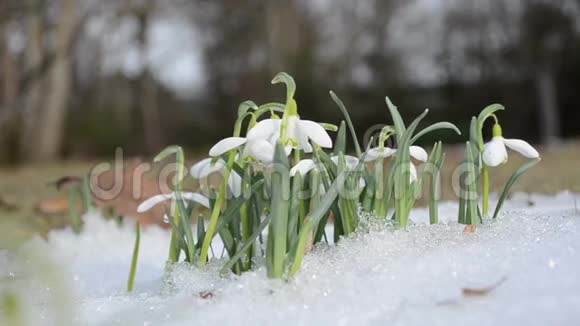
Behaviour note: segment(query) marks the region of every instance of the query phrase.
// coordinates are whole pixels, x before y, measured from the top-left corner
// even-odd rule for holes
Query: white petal
[[[308,138],[318,145],[324,148],[332,148],[333,144],[332,145],[332,140],[324,128],[319,124],[313,121],[305,120],[300,120],[298,123],[299,132],[308,136]]]
[[[290,172],[290,176],[294,176],[298,172],[303,176],[304,176],[311,170],[315,167],[315,163],[313,160],[309,159],[305,159],[300,161],[295,165],[295,166],[291,168]]]
[[[411,184],[416,181],[417,181],[417,171],[415,165],[412,163],[410,163],[410,184]]]
[[[259,122],[248,132],[246,137],[248,141],[262,139],[268,139],[274,135],[279,134],[280,129],[281,121],[280,119],[266,119]]]
[[[369,149],[365,158],[365,162],[373,161],[379,158],[386,158],[390,157],[397,152],[396,151],[396,150],[386,147],[382,149],[382,150],[377,147]]]
[[[410,146],[409,150],[410,154],[410,156],[420,161],[425,162],[428,160],[428,154],[422,147],[416,146]]]
[[[238,174],[234,171],[232,171],[229,178],[228,183],[229,188],[233,196],[237,198],[238,196],[239,198],[242,193],[242,179],[239,174]]]
[[[502,137],[495,137],[484,146],[483,159],[486,165],[491,167],[495,167],[507,161],[507,151]]]
[[[296,116],[292,116],[288,118],[286,133],[286,137],[294,140],[298,142],[300,137],[299,126],[300,119]]]
[[[355,170],[358,165],[360,160],[357,157],[349,155],[345,155],[345,157],[346,163],[350,171],[351,170]]]
[[[522,140],[516,139],[504,139],[504,142],[506,146],[515,151],[528,158],[535,159],[540,157],[540,156],[537,150],[533,148],[530,144]]]
[[[174,193],[169,193],[171,194],[162,194],[153,196],[144,201],[138,206],[137,211],[139,213],[143,213],[149,210],[158,204],[164,201],[175,198],[174,197]]]
[[[359,163],[359,159],[357,157],[349,155],[345,155],[344,157],[345,157],[346,166],[347,170],[355,170]],[[335,155],[331,157],[331,159],[338,167],[338,156]]]
[[[299,146],[296,148],[302,150],[306,153],[311,153],[313,150],[313,148],[310,143],[307,135],[302,133],[299,133],[298,135],[298,139],[297,139]]]
[[[203,195],[198,193],[186,192],[185,193],[181,193],[181,197],[185,200],[192,201],[198,203],[207,208],[210,208],[210,203],[208,198]]]
[[[242,137],[230,137],[223,139],[217,143],[210,149],[209,154],[211,157],[215,157],[220,156],[225,153],[231,150],[239,147],[247,142],[247,139]]]
[[[199,179],[203,178],[213,173],[225,169],[225,164],[223,160],[219,160],[212,164],[212,158],[208,158],[203,160],[202,160],[191,167],[190,172],[194,178]]]
[[[275,150],[275,145],[267,141],[262,139],[263,140],[255,140],[250,142],[246,145],[247,149],[246,154],[253,157],[257,160],[265,163],[269,163],[273,161]]]

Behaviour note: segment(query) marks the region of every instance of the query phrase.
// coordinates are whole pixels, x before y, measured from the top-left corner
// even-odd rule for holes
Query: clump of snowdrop
[[[440,191],[440,171],[445,157],[441,142],[437,142],[430,153],[415,143],[423,136],[435,130],[448,129],[460,134],[456,126],[449,122],[437,122],[423,129],[417,128],[427,114],[427,109],[409,125],[405,125],[395,105],[387,97],[386,102],[393,124],[383,128],[378,135],[376,147],[369,146],[363,151],[358,143],[356,133],[344,104],[333,92],[329,93],[345,117],[340,126],[303,119],[299,114],[299,107],[294,97],[296,88],[293,78],[285,73],[280,73],[272,79],[273,84],[283,83],[287,89],[285,103],[267,103],[260,106],[248,100],[239,106],[232,136],[220,140],[209,150],[208,157],[193,165],[188,174],[195,179],[204,179],[215,172],[223,176],[219,187],[203,192],[184,192],[181,185],[185,174],[183,151],[177,146],[170,147],[156,157],[156,162],[175,154],[178,169],[173,192],[152,197],[141,204],[138,211],[144,211],[165,202],[172,202],[165,214],[172,227],[169,264],[180,261],[183,253],[184,260],[201,268],[209,262],[209,251],[214,237],[219,236],[223,242],[228,259],[222,269],[222,273],[242,273],[262,262],[265,266],[269,277],[291,279],[299,270],[304,256],[313,245],[333,237],[334,242],[353,233],[372,216],[381,223],[395,223],[401,228],[406,228],[418,194],[426,181],[430,180],[429,205],[431,223],[438,223],[438,203]],[[466,160],[471,164],[466,174],[477,181],[480,169],[484,177],[488,166],[495,166],[507,160],[506,146],[532,158],[539,158],[538,153],[524,141],[503,139],[499,123],[494,129],[494,139],[485,146],[481,137],[482,121],[473,119],[470,140],[467,147]],[[460,202],[460,222],[476,221],[478,195],[466,202]],[[197,209],[207,212],[208,225],[199,220],[195,238],[191,226],[191,215]],[[347,130],[354,146],[355,154],[347,154]],[[492,115],[495,109],[486,109],[482,114],[483,120]],[[464,182],[466,192],[478,189],[471,183]],[[331,220],[334,226],[332,235],[327,234],[327,225]],[[385,145],[390,138],[396,142],[394,149]],[[385,171],[384,160],[390,160],[390,169]],[[392,221],[386,222],[389,210],[393,212]],[[328,131],[337,132],[334,141]]]
[[[503,137],[503,131],[496,113],[505,109],[502,105],[494,104],[484,109],[477,118],[473,117],[470,131],[471,135],[466,147],[465,167],[463,171],[464,175],[461,180],[462,190],[460,201],[459,222],[464,224],[477,225],[489,214],[489,169],[508,162],[508,148],[519,153],[530,160],[517,169],[505,184],[493,214],[493,218],[497,218],[505,200],[512,187],[521,175],[540,161],[540,155],[537,150],[524,140],[516,139],[507,139]],[[493,119],[494,123],[492,131],[492,139],[486,144],[483,137],[483,130],[484,124],[489,117]],[[480,198],[482,206],[480,210],[479,203]],[[481,192],[478,184],[481,183]]]

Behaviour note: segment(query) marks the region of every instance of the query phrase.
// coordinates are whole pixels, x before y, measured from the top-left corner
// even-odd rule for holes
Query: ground
[[[42,165],[30,165],[15,167],[0,167],[0,224],[6,220],[26,225],[26,237],[36,233],[45,234],[51,229],[63,227],[68,223],[67,214],[63,214],[63,206],[66,206],[66,194],[58,192],[51,183],[63,176],[81,176],[101,161],[73,161]],[[524,192],[554,194],[564,190],[580,192],[580,169],[574,168],[580,161],[580,141],[571,141],[551,149],[539,148],[542,155],[542,162],[524,175],[515,186],[514,190]],[[452,184],[457,184],[457,176],[453,177],[456,168],[463,157],[463,147],[444,146],[447,156],[442,173],[443,199],[450,200],[457,200]],[[510,159],[508,163],[492,170],[491,175],[491,183],[492,191],[499,191],[505,181],[511,174],[524,160],[517,154],[510,151]],[[120,211],[133,211],[138,203],[129,198],[119,198]],[[38,208],[43,203],[54,203],[57,210],[55,214],[48,214]],[[190,164],[194,162],[196,157],[200,159],[205,158],[199,153],[186,156],[191,159]],[[195,189],[197,184],[189,182],[190,189]],[[158,165],[152,173],[154,177],[159,170]],[[147,189],[153,194],[156,189]],[[127,207],[126,203],[132,204]],[[149,219],[156,217],[152,215]]]

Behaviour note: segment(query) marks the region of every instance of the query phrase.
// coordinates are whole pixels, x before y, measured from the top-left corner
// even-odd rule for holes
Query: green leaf
[[[129,276],[127,284],[127,290],[128,292],[132,292],[134,287],[134,281],[136,273],[139,253],[140,243],[140,224],[137,220],[136,227],[136,237],[135,239],[133,251]]]
[[[197,228],[197,238],[196,249],[199,250],[200,250],[206,234],[205,225],[204,221],[202,217],[199,217],[196,224]]]
[[[341,111],[346,121],[351,133],[351,136],[353,139],[354,144],[357,157],[361,157],[362,153],[358,140],[356,133],[356,131],[352,123],[352,121],[348,112],[345,106],[338,96],[332,91],[330,91],[330,95],[333,100],[337,105]]]
[[[345,121],[342,121],[338,130],[334,148],[334,155],[338,155],[339,152],[346,152],[346,126]]]
[[[408,206],[411,194],[409,182],[410,178],[409,163],[410,165],[410,140],[418,125],[427,114],[429,110],[426,110],[412,122],[399,140],[398,148],[394,167],[395,171],[394,180],[395,210],[398,224],[402,229],[407,227],[410,211],[410,207]],[[392,111],[396,113],[396,108]]]
[[[416,134],[411,140],[411,144],[413,144],[420,138],[426,134],[437,130],[445,129],[449,129],[455,131],[458,135],[462,135],[459,129],[453,124],[449,122],[439,122],[431,125],[425,128]]]
[[[279,140],[276,145],[274,161],[274,170],[272,173],[272,192],[270,211],[270,221],[268,236],[268,243],[267,258],[271,263],[268,267],[268,276],[272,278],[279,278],[283,276],[287,245],[287,233],[289,209],[290,203],[289,164],[284,147]]]
[[[403,135],[405,133],[406,129],[404,122],[397,108],[391,101],[387,96],[386,98],[386,102],[392,118],[395,127],[396,133],[397,142],[400,143],[400,139]]]
[[[273,84],[283,83],[286,84],[287,90],[287,101],[288,101],[293,98],[295,94],[296,86],[295,82],[292,76],[291,76],[285,72],[280,72],[275,76],[271,82]]]
[[[245,253],[255,242],[256,240],[267,226],[270,224],[270,216],[266,216],[264,219],[249,238],[243,245],[237,253],[232,257],[230,259],[222,268],[220,272],[221,276],[227,274],[229,271]]]
[[[187,209],[185,206],[183,198],[181,196],[180,192],[176,192],[176,200],[177,206],[180,212],[179,217],[180,215],[181,221],[180,225],[183,229],[183,233],[185,236],[187,247],[187,254],[190,259],[190,263],[195,255],[195,243],[192,232],[191,227],[190,218],[191,210]]]
[[[540,162],[540,159],[536,159],[528,162],[519,167],[514,174],[510,177],[508,181],[504,187],[498,201],[493,217],[495,220],[499,214],[506,198],[510,191],[512,187],[516,182],[520,176],[524,174],[527,170],[531,168]]]
[[[294,243],[296,237],[298,236],[299,228],[300,211],[302,199],[303,179],[299,172],[293,177],[292,188],[292,197],[290,207],[289,219],[288,226],[288,245]]]
[[[473,194],[477,194],[477,173],[475,169],[474,157],[473,156],[474,152],[472,148],[472,144],[468,141],[466,145],[467,161],[467,171],[468,175],[467,179],[468,183],[467,188],[468,192],[468,196],[466,204],[467,205],[466,210],[468,223],[472,225],[479,225],[481,221],[478,212],[478,196],[472,199]]]
[[[183,155],[183,150],[180,146],[174,145],[166,148],[161,152],[154,158],[154,162],[159,162],[165,159],[171,155],[181,153],[182,157]]]

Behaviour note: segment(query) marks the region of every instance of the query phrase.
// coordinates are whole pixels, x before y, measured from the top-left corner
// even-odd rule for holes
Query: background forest
[[[269,81],[279,71],[287,71],[297,79],[299,111],[309,119],[340,122],[340,114],[328,95],[330,89],[340,95],[352,113],[355,125],[363,130],[377,123],[387,122],[384,96],[390,96],[408,119],[427,107],[433,110],[430,119],[452,121],[465,128],[471,117],[489,103],[500,102],[508,108],[501,119],[510,136],[550,145],[580,135],[580,91],[580,0],[410,0],[332,0],[245,1],[227,0],[2,0],[0,4],[0,162],[7,164],[90,158],[111,157],[116,147],[122,147],[131,155],[150,155],[168,144],[179,143],[193,150],[201,150],[218,139],[228,135],[239,103],[248,99],[261,103],[284,98],[283,89],[269,86]],[[446,138],[446,142],[456,142],[461,138]]]

